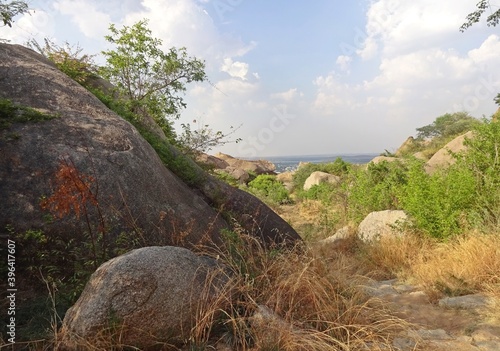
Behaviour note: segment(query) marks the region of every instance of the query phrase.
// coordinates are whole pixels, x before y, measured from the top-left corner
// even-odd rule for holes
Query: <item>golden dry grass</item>
[[[391,351],[391,338],[407,328],[408,324],[390,314],[378,300],[370,298],[365,294],[354,270],[356,266],[343,254],[329,257],[318,254],[306,246],[301,245],[292,250],[268,250],[253,238],[241,235],[220,252],[218,257],[231,268],[234,274],[231,284],[231,293],[224,295],[232,298],[229,304],[225,301],[211,308],[202,308],[205,313],[212,316],[215,309],[220,309],[225,304],[223,311],[226,317],[223,323],[225,331],[224,340],[231,345],[233,350],[294,350],[362,350],[368,343],[374,348],[382,345]],[[212,343],[205,337],[204,342]]]
[[[450,295],[460,295],[479,292],[496,294],[500,299],[500,234],[472,234],[459,237],[448,242],[434,245],[430,253],[411,266],[411,276],[428,290],[432,292]]]

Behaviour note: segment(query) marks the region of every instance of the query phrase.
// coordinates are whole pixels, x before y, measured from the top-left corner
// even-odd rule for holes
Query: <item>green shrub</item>
[[[455,155],[457,162],[457,166],[471,173],[476,182],[476,187],[474,197],[474,202],[471,216],[475,217],[476,225],[485,225],[497,228],[500,224],[500,122],[493,120],[484,120],[484,123],[477,125],[474,129],[474,138],[466,139],[464,143],[467,147],[466,151],[461,154]]]
[[[281,182],[277,181],[275,176],[269,175],[258,175],[255,179],[248,183],[248,187],[249,191],[258,196],[262,198],[267,199],[274,203],[279,204],[290,202],[289,194],[285,187]]]
[[[366,170],[361,168],[353,168],[349,176],[349,188],[345,190],[348,192],[347,205],[347,214],[348,218],[356,223],[358,223],[371,212],[376,211],[399,208],[398,196],[398,189],[405,185],[407,181],[406,171],[407,172],[405,164],[397,161],[391,162],[384,161],[376,164],[372,163],[368,164]]]
[[[468,212],[471,207],[475,191],[475,181],[470,171],[455,165],[446,170],[429,175],[425,171],[423,163],[416,160],[410,163],[407,185],[403,188],[399,199],[404,210],[412,217],[417,228],[426,234],[439,239],[443,239],[461,232],[467,224],[466,221]]]

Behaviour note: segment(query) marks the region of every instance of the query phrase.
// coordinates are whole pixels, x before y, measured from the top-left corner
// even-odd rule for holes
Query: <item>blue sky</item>
[[[407,0],[314,1],[214,0],[28,0],[32,14],[17,17],[13,28],[0,27],[0,37],[22,44],[32,37],[40,41],[46,36],[58,43],[79,44],[87,54],[96,54],[109,47],[104,39],[110,23],[130,25],[146,17],[154,36],[162,39],[165,50],[172,46],[185,46],[190,54],[204,60],[208,76],[217,89],[207,83],[190,86],[185,97],[188,104],[180,122],[202,121],[217,130],[229,131],[229,126],[241,126],[235,136],[244,139],[240,144],[230,144],[214,150],[245,157],[259,157],[285,155],[336,154],[393,151],[419,127],[429,124],[440,115],[464,110],[477,117],[490,116],[496,109],[493,99],[500,90],[500,28],[488,27],[483,21],[462,34],[459,29],[467,14],[474,10],[476,0],[411,1]]]

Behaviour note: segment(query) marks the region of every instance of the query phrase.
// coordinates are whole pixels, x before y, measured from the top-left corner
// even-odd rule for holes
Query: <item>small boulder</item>
[[[336,184],[340,181],[340,177],[339,177],[335,175],[319,171],[314,171],[306,180],[303,189],[306,191],[313,187],[315,185],[319,185],[319,184],[327,182],[327,183]]]
[[[379,211],[370,213],[358,226],[358,235],[361,240],[368,242],[378,239],[381,237],[393,236],[394,237],[401,236],[402,232],[398,227],[408,220],[407,216],[404,211],[396,210],[387,210],[385,211]]]
[[[370,163],[377,164],[381,163],[385,161],[390,162],[394,162],[399,160],[400,159],[396,157],[378,156],[374,158],[370,161]]]
[[[293,188],[293,178],[294,172],[288,171],[287,172],[279,173],[276,178],[276,180],[282,183],[288,191],[291,191]]]
[[[205,304],[209,304],[222,295],[222,291],[228,279],[221,266],[213,259],[203,256],[198,256],[189,250],[177,247],[144,247],[110,260],[99,267],[91,277],[78,301],[66,312],[61,331],[61,349],[78,350],[81,344],[98,346],[102,343],[109,342],[109,337],[117,337],[112,333],[120,333],[120,343],[131,347],[146,348],[163,343],[180,344],[189,337],[189,333],[195,322],[197,311]]]

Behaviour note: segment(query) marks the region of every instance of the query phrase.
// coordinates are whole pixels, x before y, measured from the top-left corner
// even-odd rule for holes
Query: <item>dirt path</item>
[[[370,282],[366,289],[369,294],[386,302],[395,315],[415,325],[415,328],[406,335],[402,335],[394,339],[393,347],[402,351],[418,350],[441,351],[500,351],[500,316],[495,317],[492,313],[492,307],[497,302],[490,298],[480,295],[473,295],[442,299],[437,303],[432,303],[426,293],[415,286],[402,284],[396,280],[378,282],[374,281]]]

